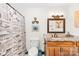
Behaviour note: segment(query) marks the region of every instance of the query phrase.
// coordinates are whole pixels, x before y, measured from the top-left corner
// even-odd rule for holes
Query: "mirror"
[[[65,18],[60,18],[64,16],[60,16],[56,15],[58,16],[51,16],[54,18],[49,18],[47,21],[47,32],[50,33],[65,33]]]

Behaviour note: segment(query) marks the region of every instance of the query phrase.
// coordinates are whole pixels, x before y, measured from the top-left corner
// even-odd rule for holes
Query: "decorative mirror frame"
[[[57,19],[49,19],[47,20],[47,33],[65,33],[65,19],[63,18],[63,19],[61,19],[59,18],[59,19],[57,18]],[[56,22],[56,21],[63,21],[63,25],[62,26],[63,28],[62,28],[62,31],[55,31],[55,30],[54,31],[52,30],[51,32],[50,30],[49,27],[51,27],[51,26],[49,26],[49,22],[52,21],[54,22],[54,21]],[[53,24],[53,23],[52,23]],[[53,25],[52,26],[53,26]]]

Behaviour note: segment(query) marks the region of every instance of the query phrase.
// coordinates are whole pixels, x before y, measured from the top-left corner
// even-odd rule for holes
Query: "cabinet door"
[[[54,56],[55,54],[55,47],[50,47],[49,50],[49,56]]]
[[[76,56],[77,54],[77,47],[61,47],[60,50],[60,55],[63,56]]]
[[[60,56],[60,47],[50,47],[50,52],[49,50],[50,56]]]
[[[60,47],[55,47],[55,56],[60,56]]]
[[[77,56],[79,56],[79,46],[75,48],[77,48]]]
[[[78,54],[78,47],[71,47],[70,50],[70,55],[73,56],[77,56]]]
[[[50,48],[48,47],[46,47],[46,52],[45,50],[46,56],[48,56],[50,55]]]
[[[70,47],[60,47],[60,55],[63,56],[69,56],[70,54]]]

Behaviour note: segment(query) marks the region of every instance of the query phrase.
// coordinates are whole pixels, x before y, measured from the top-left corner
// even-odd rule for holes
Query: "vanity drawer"
[[[47,46],[49,47],[54,46],[76,46],[76,42],[68,41],[56,41],[52,42],[47,42]]]

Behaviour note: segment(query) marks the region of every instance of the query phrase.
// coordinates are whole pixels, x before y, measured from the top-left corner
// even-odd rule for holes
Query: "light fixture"
[[[35,17],[34,16],[34,21],[33,19],[32,24],[36,23],[37,24],[40,22],[36,20],[38,19]]]
[[[50,15],[49,13],[49,16],[59,16],[63,17],[64,14],[62,10],[52,10],[54,11],[49,11]]]

